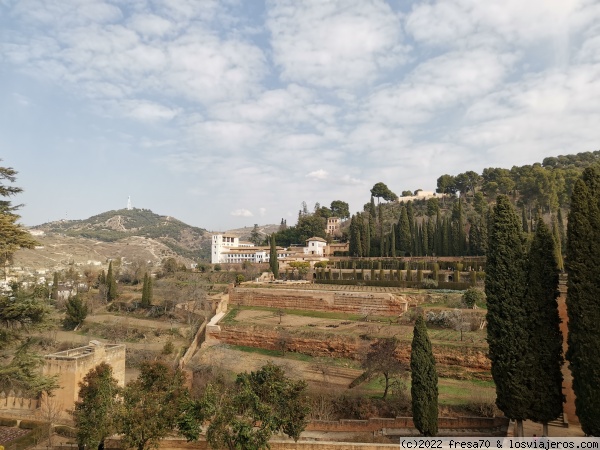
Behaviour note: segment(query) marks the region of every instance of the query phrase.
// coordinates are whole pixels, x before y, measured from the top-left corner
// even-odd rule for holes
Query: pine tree
[[[548,228],[540,217],[537,224],[535,234],[532,241],[528,259],[528,284],[525,296],[525,303],[529,309],[528,318],[530,324],[529,351],[533,356],[531,389],[533,397],[528,418],[536,422],[544,423],[544,435],[548,436],[547,423],[556,418],[562,413],[562,406],[564,399],[562,392],[562,386],[563,378],[561,370],[563,362],[562,350],[563,340],[559,325],[560,321],[556,299],[558,290],[558,268],[555,258],[554,239]]]
[[[530,380],[530,370],[532,362],[530,356],[527,310],[524,304],[524,292],[526,284],[524,260],[526,255],[523,249],[521,235],[522,225],[507,196],[499,194],[492,218],[488,239],[485,292],[487,297],[487,336],[492,375],[496,386],[498,407],[509,418],[517,421],[520,436],[522,433],[522,421],[527,419],[532,399],[531,392],[527,385]]]
[[[63,323],[66,328],[73,328],[80,324],[87,316],[88,310],[87,306],[79,296],[80,295],[76,295],[69,298],[65,305],[66,311],[65,319]]]
[[[115,277],[113,273],[112,260],[109,264],[108,271],[106,277],[106,283],[107,289],[106,294],[108,302],[115,300],[117,296],[117,289]]]
[[[277,256],[277,251],[276,246],[275,235],[271,235],[270,242],[270,258],[269,265],[275,279],[279,279],[279,264]]]
[[[430,340],[427,333],[427,329],[423,317],[419,316],[416,321],[414,329],[411,350],[410,366],[411,370],[411,390],[413,421],[415,426],[423,436],[436,436],[438,429],[438,378]]]
[[[599,351],[600,333],[600,277],[597,272],[600,264],[600,166],[584,169],[582,178],[575,183],[571,200],[571,208],[568,218],[567,237],[566,267],[568,275],[567,307],[569,319],[568,348],[566,356],[570,364],[570,369],[573,376],[573,389],[576,396],[575,404],[576,412],[581,424],[583,432],[587,435],[600,436],[600,357]]]

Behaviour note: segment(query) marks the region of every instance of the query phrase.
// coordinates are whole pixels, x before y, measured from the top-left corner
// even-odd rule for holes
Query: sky
[[[61,219],[83,219],[105,211],[124,208],[130,195],[133,206],[177,218],[189,224],[215,231],[282,221],[293,225],[304,200],[311,210],[316,202],[327,207],[334,199],[349,202],[351,212],[361,211],[375,182],[383,182],[398,195],[405,190],[434,190],[439,175],[540,162],[546,157],[600,149],[600,2],[587,0],[428,0],[279,0],[167,0],[0,0],[0,165],[12,167],[19,172],[16,184],[25,190],[13,201],[26,204],[20,211],[22,223],[30,226]]]

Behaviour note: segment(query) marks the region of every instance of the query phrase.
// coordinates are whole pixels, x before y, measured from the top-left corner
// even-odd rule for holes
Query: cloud
[[[232,216],[241,217],[252,217],[253,215],[250,210],[244,209],[236,209],[238,210],[231,211],[230,215]]]
[[[530,45],[537,41],[555,37],[564,38],[563,31],[571,27],[581,25],[582,19],[572,20],[589,14],[595,7],[588,2],[573,0],[532,0],[525,2],[518,0],[509,0],[501,2],[481,2],[477,0],[439,0],[432,3],[416,3],[406,18],[406,30],[418,42],[433,46],[449,47],[456,46],[470,46],[474,40],[496,46],[508,44]]]
[[[264,217],[266,213],[267,209],[263,207],[260,207],[259,209],[259,213],[261,217]]]
[[[380,70],[394,68],[406,60],[407,47],[402,43],[402,37],[400,15],[396,12],[384,1],[340,0],[325,2],[314,0],[300,3],[293,0],[269,2],[267,25],[272,37],[273,56],[275,64],[281,68],[281,78],[287,81],[308,83],[312,85],[333,88],[343,88],[367,84],[378,78]]]
[[[125,114],[129,115],[129,116],[139,120],[153,122],[159,120],[172,120],[178,113],[179,109],[175,109],[151,102],[139,100],[124,101],[120,106],[125,110]]]
[[[313,171],[307,174],[306,177],[309,178],[316,180],[323,180],[327,179],[329,175],[328,172],[322,169],[318,169],[320,170]]]
[[[371,120],[384,120],[391,123],[417,124],[426,122],[442,110],[463,104],[494,89],[506,76],[515,59],[511,54],[495,54],[480,49],[466,52],[460,51],[449,52],[421,63],[399,84],[384,87],[377,91],[368,99],[364,115]]]

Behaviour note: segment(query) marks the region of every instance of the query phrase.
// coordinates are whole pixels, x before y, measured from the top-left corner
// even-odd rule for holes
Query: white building
[[[312,237],[307,240],[307,245],[304,249],[304,254],[309,255],[324,256],[325,248],[327,246],[327,242],[325,239],[318,237]]]
[[[242,263],[245,261],[256,263],[270,262],[270,247],[258,247],[249,242],[240,242],[238,236],[217,234],[212,236],[211,255],[211,264],[224,263]],[[282,259],[290,256],[291,252],[279,247],[277,249],[278,259]]]

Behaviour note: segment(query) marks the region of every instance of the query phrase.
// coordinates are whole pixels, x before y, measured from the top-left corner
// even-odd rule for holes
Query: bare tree
[[[279,317],[279,324],[281,324],[282,318],[282,317],[286,315],[286,311],[284,309],[280,308],[275,311],[275,315]]]
[[[52,435],[53,437],[53,425],[62,418],[64,410],[63,404],[55,397],[51,397],[44,393],[41,399],[41,404],[39,410],[35,413],[42,421],[46,422],[48,434],[48,447],[53,449]]]

